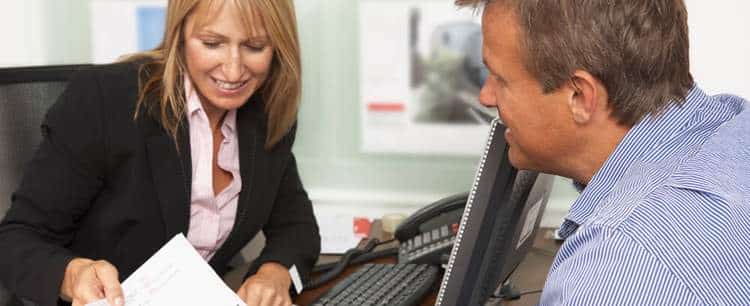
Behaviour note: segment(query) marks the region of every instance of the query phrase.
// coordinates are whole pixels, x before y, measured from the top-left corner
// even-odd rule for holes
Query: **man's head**
[[[484,5],[483,28],[485,61],[491,73],[479,97],[483,104],[498,107],[499,114],[509,129],[506,135],[511,146],[510,158],[516,167],[534,169],[569,176],[574,158],[586,159],[587,149],[595,137],[605,137],[596,132],[622,128],[627,129],[648,114],[657,114],[670,104],[682,100],[694,83],[690,74],[686,9],[682,0],[565,0],[555,1],[533,0],[457,0],[458,5]],[[620,138],[610,139],[616,145]]]

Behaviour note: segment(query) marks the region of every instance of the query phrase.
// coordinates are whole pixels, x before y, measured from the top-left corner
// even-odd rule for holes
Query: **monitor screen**
[[[484,153],[479,162],[474,180],[445,273],[439,291],[436,305],[482,305],[491,297],[497,294],[503,283],[518,265],[531,247],[552,186],[553,176],[530,171],[518,171],[512,167],[507,157],[508,147],[503,136],[505,128],[496,118],[492,123]]]

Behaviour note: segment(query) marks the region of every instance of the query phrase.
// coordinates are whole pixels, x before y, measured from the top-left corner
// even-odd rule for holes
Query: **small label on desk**
[[[296,265],[292,265],[292,266],[289,270],[290,275],[296,291],[298,295],[302,292],[303,288],[302,281],[301,281],[299,273],[296,267]]]

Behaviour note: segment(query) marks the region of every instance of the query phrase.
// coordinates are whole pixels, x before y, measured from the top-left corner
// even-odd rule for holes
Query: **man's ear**
[[[574,121],[579,124],[587,124],[594,116],[599,106],[601,93],[600,82],[592,75],[586,71],[578,70],[573,73],[568,84],[572,89],[572,93],[569,102],[569,107]]]

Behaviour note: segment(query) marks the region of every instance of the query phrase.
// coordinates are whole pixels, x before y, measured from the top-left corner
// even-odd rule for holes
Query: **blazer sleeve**
[[[245,277],[246,278],[256,273],[260,266],[267,262],[277,262],[289,268],[296,265],[303,283],[306,283],[320,252],[320,239],[318,226],[315,219],[311,202],[302,184],[293,153],[289,152],[289,159],[286,165],[269,221],[264,227],[263,231],[266,238],[266,245],[258,258],[254,261]],[[295,129],[293,128],[285,141],[293,142]]]
[[[75,255],[65,246],[70,244],[77,230],[77,221],[88,211],[90,203],[102,187],[104,158],[103,123],[98,82],[93,71],[79,73],[74,76],[66,89],[47,113],[41,127],[43,140],[31,161],[27,166],[20,186],[11,197],[12,204],[0,226],[0,278],[17,297],[42,305],[56,305],[66,266]]]

